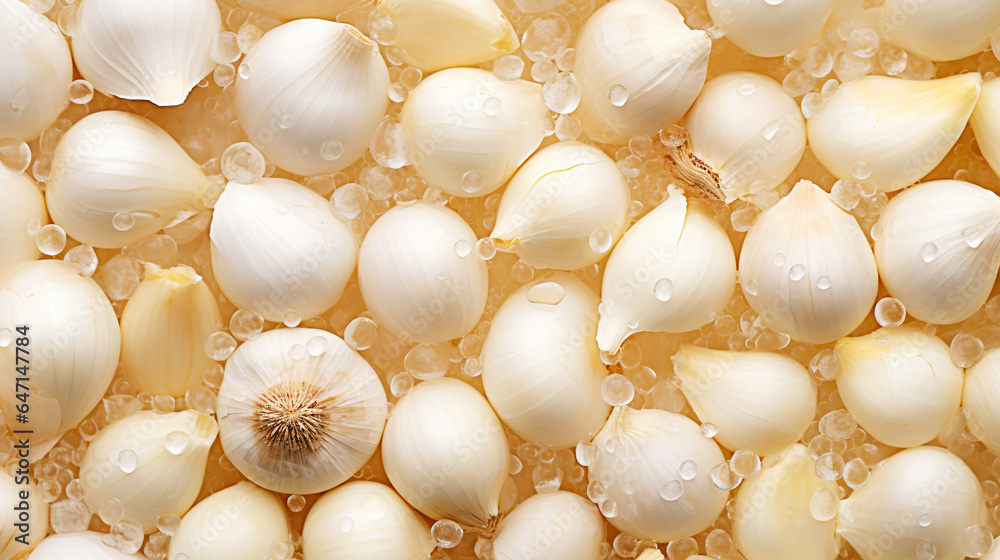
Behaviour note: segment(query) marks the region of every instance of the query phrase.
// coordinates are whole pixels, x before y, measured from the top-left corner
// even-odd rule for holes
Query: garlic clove
[[[0,517],[0,544],[0,559],[13,560],[24,558],[34,549],[45,536],[49,525],[49,504],[43,500],[34,482],[19,475],[17,479],[5,471],[0,473],[0,509],[3,513]],[[22,518],[22,512],[27,512],[28,519]]]
[[[819,162],[840,180],[872,180],[882,192],[896,191],[911,185],[926,175],[942,161],[963,132],[980,95],[982,79],[978,73],[968,73],[945,78],[922,81],[875,76],[867,76],[841,86],[823,107],[807,120],[808,143]]]
[[[994,454],[1000,452],[1000,412],[995,405],[1000,397],[1000,351],[994,349],[985,353],[978,363],[967,370],[963,389],[961,405],[969,415],[981,428],[982,433],[978,439]]]
[[[627,231],[610,256],[603,277],[600,317],[597,333],[598,345],[603,352],[616,353],[624,340],[636,332],[658,332],[681,333],[696,329],[709,322],[727,305],[735,288],[736,274],[736,261],[733,247],[724,229],[716,222],[710,209],[704,203],[686,198],[680,189],[670,186],[668,198],[636,223]]]
[[[1000,168],[1000,81],[992,80],[983,83],[982,93],[969,120],[981,152],[992,169],[997,173]]]
[[[14,174],[0,163],[0,276],[21,262],[36,260],[41,256],[32,231],[49,223],[44,196],[33,181],[26,174]]]
[[[496,223],[491,235],[498,249],[515,253],[533,267],[572,270],[591,265],[603,259],[626,230],[629,222],[630,187],[614,161],[596,148],[572,141],[554,144],[537,152],[516,172],[504,191],[497,213]]]
[[[237,0],[237,4],[249,10],[280,19],[289,20],[312,18],[335,20],[340,15],[353,9],[367,4],[369,0],[297,0],[290,2],[283,0]]]
[[[53,534],[44,538],[30,556],[30,560],[64,560],[70,558],[74,560],[145,560],[146,556],[139,554],[125,554],[105,544],[102,540],[107,534],[89,531],[85,531],[63,534]]]
[[[537,494],[518,504],[499,524],[493,539],[493,554],[496,560],[519,560],[532,557],[538,550],[538,535],[546,535],[545,557],[551,560],[598,560],[602,559],[601,547],[605,533],[604,519],[595,505],[579,495],[564,491],[556,491],[551,493]]]
[[[986,0],[922,0],[916,3],[903,0],[886,0],[881,9],[882,33],[886,42],[931,61],[949,61],[963,58],[989,50],[991,36],[1000,25],[1000,4]]]
[[[803,0],[790,2],[759,0],[715,0],[707,3],[708,10],[712,19],[724,32],[727,39],[744,51],[759,57],[782,57],[797,48],[807,46],[819,36],[836,4],[836,0]]]

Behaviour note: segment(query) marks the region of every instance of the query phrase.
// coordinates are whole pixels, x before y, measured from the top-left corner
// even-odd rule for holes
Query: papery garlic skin
[[[542,101],[541,85],[521,80],[503,82],[489,71],[471,68],[454,68],[432,74],[411,91],[403,106],[400,121],[406,133],[409,159],[423,180],[454,196],[465,197],[484,196],[493,192],[509,180],[519,166],[537,149],[544,137],[543,124],[548,117],[548,111]]]
[[[46,225],[49,221],[43,193],[27,175],[13,173],[0,163],[0,277],[5,272],[21,262],[36,260],[41,256],[34,237],[28,230]]]
[[[940,164],[961,135],[980,96],[982,77],[977,73],[967,73],[945,78],[922,81],[875,76],[867,76],[841,86],[822,108],[807,120],[808,143],[819,162],[837,178],[847,180],[863,179],[873,181],[881,192],[892,192],[912,185]],[[872,168],[863,172],[864,177],[855,177],[855,163]]]
[[[527,284],[507,298],[494,316],[481,353],[483,385],[488,399],[503,422],[519,436],[541,446],[557,449],[568,447],[580,441],[589,441],[603,426],[610,410],[601,393],[601,385],[608,372],[595,341],[599,300],[592,290],[570,273],[560,273]]]
[[[716,222],[710,209],[701,202],[686,198],[680,189],[671,186],[669,197],[630,228],[612,252],[604,272],[601,296],[601,316],[597,332],[598,345],[602,351],[616,353],[625,339],[637,332],[657,332],[682,333],[696,329],[709,322],[727,305],[735,288],[736,278],[736,259],[732,244],[724,229]]]
[[[972,470],[958,457],[940,447],[917,447],[904,450],[885,460],[872,473],[867,483],[841,502],[837,522],[837,533],[848,541],[864,560],[912,560],[918,546],[928,540],[936,550],[935,560],[959,560],[965,557],[960,550],[959,539],[967,527],[985,522],[986,514],[982,487]]]
[[[31,481],[17,480],[5,471],[0,474],[0,516],[0,560],[15,560],[26,557],[46,535],[49,523],[49,504],[43,501],[35,483]],[[28,516],[27,520],[22,516],[23,512]],[[23,493],[28,492],[26,500]]]
[[[493,538],[493,553],[496,560],[519,560],[536,557],[540,554],[550,560],[599,560],[603,558],[601,548],[605,533],[604,520],[596,506],[585,498],[571,492],[556,491],[551,493],[537,494],[518,504],[499,524]]]
[[[899,327],[883,328],[864,336],[838,340],[834,350],[840,364],[840,373],[836,379],[837,388],[846,407],[864,430],[883,443],[896,447],[912,447],[932,441],[958,409],[962,398],[963,370],[952,363],[947,344],[913,324]]]
[[[51,535],[42,540],[38,547],[29,555],[29,560],[65,560],[69,558],[76,560],[146,560],[146,556],[138,553],[134,554],[125,554],[103,543],[102,540],[106,534],[88,531]]]
[[[918,184],[893,197],[882,213],[876,229],[880,230],[873,249],[882,281],[891,295],[904,303],[907,314],[923,321],[938,324],[953,324],[967,319],[987,301],[994,285],[1000,264],[1000,197],[988,190],[964,181],[942,180]]]
[[[694,102],[705,81],[712,42],[704,31],[693,31],[684,24],[684,18],[673,4],[658,0],[616,0],[600,8],[589,17],[581,29],[576,42],[576,63],[574,71],[582,95],[576,115],[580,120],[587,135],[598,141],[617,144],[624,143],[637,134],[651,134],[678,121]],[[628,97],[620,107],[609,100],[609,90],[615,85],[623,87]]]
[[[717,426],[719,432],[713,437],[721,445],[732,451],[748,449],[760,457],[780,452],[800,439],[815,416],[817,405],[817,390],[808,372],[801,364],[782,354],[767,352],[736,352],[715,350],[684,344],[672,359],[675,373],[682,381],[680,388],[700,420]]]
[[[79,476],[84,502],[91,511],[97,511],[112,498],[120,502],[124,512],[122,520],[139,525],[147,535],[157,530],[156,517],[166,514],[184,515],[195,502],[204,478],[209,449],[219,433],[219,427],[213,417],[191,410],[175,413],[159,413],[151,411],[140,411],[112,423],[101,430],[89,445],[80,468]],[[172,438],[187,436],[186,445],[172,449]],[[130,465],[122,462],[125,456],[135,461]]]
[[[996,174],[1000,168],[1000,81],[991,80],[983,83],[981,95],[970,118],[970,123],[981,152],[991,168]]]
[[[239,73],[236,83],[235,109],[240,123],[254,145],[277,166],[293,173],[306,176],[335,173],[349,166],[363,155],[388,106],[389,72],[376,44],[350,25],[314,19],[292,21],[268,31],[244,59],[245,71]]]
[[[463,336],[472,330],[484,312],[488,290],[488,273],[486,264],[472,252],[477,241],[474,232],[457,213],[444,207],[421,201],[406,205],[397,205],[377,219],[365,237],[361,249],[358,266],[358,276],[362,297],[377,324],[409,340],[425,343],[442,342]]]
[[[743,482],[736,496],[733,518],[733,536],[739,550],[747,560],[832,560],[837,557],[839,550],[836,533],[836,515],[825,521],[816,520],[809,505],[816,492],[827,492],[834,497],[839,496],[837,483],[821,479],[816,475],[813,457],[804,445],[796,443],[779,452],[765,457],[759,473]]]
[[[510,452],[503,428],[486,399],[469,385],[453,378],[440,378],[419,383],[397,403],[387,423],[382,445],[382,457],[386,473],[392,485],[407,502],[423,514],[433,519],[448,519],[474,527],[487,527],[496,522],[501,491],[508,475]]]
[[[967,370],[963,387],[962,400],[961,405],[982,429],[982,434],[979,438],[993,454],[1000,452],[1000,413],[995,404],[1000,398],[1000,350],[994,349],[987,352],[979,362]]]
[[[718,488],[711,479],[710,471],[725,460],[716,442],[703,436],[698,425],[686,417],[658,409],[635,410],[624,406],[614,410],[606,425],[593,441],[600,451],[595,461],[588,467],[589,479],[600,481],[606,489],[606,497],[617,505],[617,514],[607,520],[616,528],[639,539],[651,539],[661,543],[692,536],[709,527],[724,509],[729,493]],[[669,483],[682,483],[683,493],[672,502],[660,494]],[[693,478],[684,481],[679,473],[681,464],[691,460],[697,468]]]
[[[30,412],[27,423],[17,423],[18,429],[32,430],[31,456],[34,461],[44,456],[65,432],[76,427],[102,399],[114,376],[120,355],[121,337],[118,321],[110,302],[95,281],[80,276],[72,265],[55,259],[18,264],[5,275],[0,290],[0,325],[12,331],[9,345],[0,346],[0,360],[11,366],[0,399],[0,408],[5,418],[16,419],[19,402],[14,372],[19,338],[27,336],[32,356],[30,363]],[[14,330],[21,325],[28,326],[26,334]]]
[[[886,0],[881,9],[881,22],[884,41],[931,61],[949,61],[963,58],[989,50],[991,36],[1000,25],[1000,4],[982,0],[922,0],[918,2],[909,2],[905,0]]]
[[[308,18],[320,18],[334,20],[343,13],[349,11],[354,7],[365,4],[367,0],[296,0],[292,2],[281,0],[237,0],[237,4],[249,10],[285,20],[290,20]]]
[[[53,156],[51,172],[45,192],[48,209],[53,221],[75,239],[98,248],[118,248],[130,244],[188,217],[207,207],[206,192],[215,185],[174,139],[153,123],[134,114],[115,111],[103,111],[86,116],[71,127],[63,136]]]
[[[302,550],[305,560],[354,560],[360,558],[378,558],[384,560],[428,560],[436,546],[426,522],[390,487],[380,483],[368,481],[352,481],[325,493],[308,512],[302,532]]]
[[[381,437],[387,414],[386,395],[378,376],[368,363],[340,338],[319,329],[292,328],[268,331],[251,339],[239,347],[226,363],[225,374],[218,396],[218,415],[222,447],[237,469],[254,483],[274,492],[294,494],[310,494],[328,490],[348,479],[372,457]]]
[[[254,311],[266,320],[280,322],[293,318],[293,322],[315,318],[339,301],[356,266],[359,249],[358,242],[345,222],[334,213],[328,201],[306,187],[285,179],[265,178],[250,185],[230,183],[216,204],[210,231],[213,271],[220,288],[227,298],[242,309]]]
[[[759,57],[782,57],[797,48],[806,46],[819,35],[836,4],[837,0],[802,0],[791,2],[769,2],[765,0],[714,0],[707,3],[708,10],[713,20],[724,32],[727,39],[744,51]]]
[[[814,344],[827,343],[849,334],[862,323],[875,302],[878,285],[878,274],[876,263],[866,237],[854,217],[842,210],[824,190],[804,179],[798,183],[789,194],[761,213],[748,232],[741,251],[739,266],[742,289],[749,305],[776,330],[788,334],[793,340]]]

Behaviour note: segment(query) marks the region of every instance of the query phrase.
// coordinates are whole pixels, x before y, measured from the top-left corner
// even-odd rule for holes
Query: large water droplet
[[[553,305],[559,304],[563,300],[565,293],[564,288],[559,284],[555,282],[543,282],[533,285],[528,291],[527,296],[528,302]]]

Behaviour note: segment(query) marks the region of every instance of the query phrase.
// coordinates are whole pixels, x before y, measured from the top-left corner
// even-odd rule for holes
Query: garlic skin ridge
[[[5,471],[0,474],[0,510],[4,513],[0,515],[0,544],[0,560],[15,560],[26,557],[46,535],[49,524],[49,504],[43,501],[34,481],[30,480],[26,483],[20,484]],[[15,538],[23,538],[22,527],[15,527],[15,524],[24,523],[20,516],[22,502],[26,502],[30,517],[27,530],[27,546]],[[27,500],[22,500],[22,494],[26,490],[29,494]]]
[[[706,3],[711,19],[725,31],[725,37],[742,50],[759,57],[775,57],[784,56],[796,48],[804,47],[818,37],[837,3],[837,0],[806,0],[772,3],[765,0],[712,0]]]
[[[981,94],[970,119],[970,123],[976,140],[984,157],[992,170],[996,173],[1000,170],[1000,81],[992,80],[983,83]]]
[[[29,234],[28,227],[37,221],[38,227],[44,227],[49,221],[43,193],[27,175],[13,173],[0,163],[0,276],[19,263],[36,260],[41,256],[35,240],[35,236]]]
[[[981,427],[982,435],[978,438],[993,454],[1000,453],[1000,413],[995,405],[1000,395],[1000,351],[993,349],[986,352],[982,359],[975,365],[967,369],[963,389],[961,405],[970,416],[970,425],[973,421]]]
[[[65,560],[69,558],[76,560],[146,560],[145,556],[138,553],[130,555],[121,552],[103,543],[102,540],[105,534],[87,530],[80,532],[50,535],[43,539],[30,556],[30,560]]]
[[[947,61],[956,60],[989,50],[991,34],[1000,26],[1000,3],[980,0],[922,0],[918,2],[908,2],[904,0],[886,0],[881,9],[882,36],[885,42],[895,45],[930,61]]]
[[[558,491],[533,495],[516,506],[499,524],[493,538],[493,553],[496,560],[521,560],[535,557],[542,552],[548,560],[602,560],[601,545],[605,535],[604,519],[595,505],[585,498],[570,492]],[[545,535],[544,545],[539,545],[539,535]]]

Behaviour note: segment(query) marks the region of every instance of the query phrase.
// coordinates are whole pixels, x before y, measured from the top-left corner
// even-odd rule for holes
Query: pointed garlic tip
[[[43,193],[26,174],[14,174],[0,163],[0,276],[19,263],[38,259],[41,255],[32,231],[45,226],[49,221]]]
[[[389,73],[377,45],[350,25],[314,19],[292,21],[268,31],[243,61],[236,83],[235,109],[240,123],[254,145],[277,166],[290,172],[306,176],[335,173],[348,167],[364,154],[375,131],[385,115],[388,104]]]
[[[92,560],[136,560],[145,559],[145,556],[138,554],[125,554],[101,541],[108,534],[89,531],[49,535],[40,542],[30,556],[30,560],[65,560],[69,558]]]
[[[710,0],[707,5],[711,18],[724,32],[727,39],[744,51],[759,57],[781,57],[800,47],[804,47],[818,37],[837,3],[837,0],[800,0],[787,2],[762,0]]]
[[[328,201],[304,186],[285,179],[266,178],[247,185],[230,183],[216,203],[210,233],[213,271],[220,288],[227,298],[242,309],[253,311],[268,321],[283,322],[291,326],[318,316],[339,301],[356,266],[359,245],[346,223],[334,214]]]
[[[353,8],[363,6],[370,3],[370,0],[296,0],[292,2],[284,0],[236,0],[237,4],[249,10],[284,20],[315,18],[334,20],[343,13],[348,12]]]
[[[604,272],[601,296],[601,316],[597,331],[598,345],[603,352],[615,353],[627,337],[636,332],[657,332],[680,333],[691,331],[708,323],[726,307],[736,286],[736,260],[734,250],[728,235],[716,221],[707,205],[686,198],[681,190],[671,186],[669,197],[630,228],[612,252]]]
[[[817,390],[808,372],[801,364],[782,354],[763,352],[739,352],[712,350],[690,345],[683,345],[673,358],[675,374],[682,380],[681,389],[700,420],[717,426],[716,441],[732,451],[748,449],[761,457],[778,452],[799,440],[816,414]]]
[[[693,31],[685,25],[683,17],[673,4],[656,0],[617,0],[603,6],[587,19],[576,42],[577,57],[574,72],[582,95],[577,113],[588,136],[603,142],[624,143],[637,134],[651,134],[678,121],[691,106],[704,84],[712,42],[704,31]]]
[[[362,298],[378,324],[407,339],[423,343],[443,342],[463,336],[475,328],[485,308],[488,291],[488,271],[485,262],[472,251],[477,241],[474,232],[458,214],[447,208],[422,201],[407,205],[397,205],[377,219],[365,237],[361,249],[358,267],[358,276]]]
[[[923,321],[938,324],[951,324],[965,320],[986,302],[993,288],[1000,264],[1000,197],[988,190],[964,181],[942,180],[915,185],[892,198],[883,212],[875,229],[879,231],[874,248],[880,276],[889,293],[904,304],[907,314]]]
[[[879,441],[895,447],[912,447],[932,441],[959,408],[963,385],[963,370],[953,364],[948,347],[942,340],[913,325],[906,325],[901,327],[883,328],[865,336],[839,339],[834,349],[840,365],[840,374],[836,379],[837,388],[848,411],[855,417],[862,428]]]
[[[558,490],[550,493],[537,494],[518,504],[498,525],[493,541],[493,553],[495,560],[521,560],[537,554],[539,544],[538,535],[547,535],[544,549],[545,557],[554,560],[572,559],[577,560],[602,560],[601,545],[604,540],[605,530],[604,520],[596,506],[586,498],[570,492]]]
[[[516,172],[504,191],[497,212],[497,219],[491,236],[502,250],[509,250],[533,267],[573,270],[591,265],[603,260],[628,227],[629,222],[630,186],[614,161],[597,148],[573,141],[552,144],[537,152]]]
[[[959,560],[965,557],[960,538],[968,528],[984,522],[986,514],[982,487],[972,470],[957,456],[940,447],[917,447],[898,452],[875,468],[866,484],[841,503],[837,526],[837,533],[846,539],[864,560],[905,560],[929,556],[927,551],[937,551],[932,557],[939,560]]]
[[[282,493],[309,494],[325,491],[347,480],[372,457],[382,434],[387,412],[385,392],[377,375],[370,365],[341,339],[325,331],[303,328],[273,329],[242,344],[226,363],[224,379],[219,390],[218,414],[222,447],[237,469],[253,482],[269,490]]]
[[[980,95],[982,79],[978,73],[968,73],[945,78],[922,81],[875,76],[867,76],[841,86],[825,105],[807,120],[808,143],[820,163],[839,179],[873,181],[881,192],[897,191],[911,185],[929,173],[942,161],[963,132]]]
[[[338,487],[321,496],[308,512],[302,531],[302,548],[305,558],[331,560],[352,560],[358,558],[374,558],[427,560],[436,546],[427,523],[388,485],[370,481],[352,481]]]
[[[423,180],[453,196],[466,197],[485,196],[500,188],[540,145],[544,137],[543,123],[548,119],[548,111],[542,101],[540,85],[520,80],[509,82],[502,81],[491,72],[469,68],[454,68],[435,73],[424,80],[412,90],[404,103],[400,118],[408,140],[409,159]],[[453,109],[460,106],[464,109],[456,114]]]
[[[996,405],[1000,400],[1000,350],[994,349],[987,352],[978,363],[967,370],[962,395],[962,406],[970,416],[970,426],[974,422],[981,427],[980,441],[994,454],[1000,453],[1000,411]]]
[[[886,0],[881,9],[881,21],[883,34],[886,42],[931,61],[953,61],[989,50],[991,36],[1000,25],[1000,4],[987,0],[922,0],[918,3],[905,0]]]
[[[714,482],[712,471],[725,460],[720,448],[712,439],[704,437],[696,423],[684,416],[657,409],[636,410],[626,407],[615,408],[604,429],[592,440],[598,451],[596,459],[588,466],[589,480],[599,482],[603,491],[599,497],[601,511],[611,524],[621,531],[637,538],[666,542],[695,535],[709,527],[724,510],[729,494]]]
[[[0,558],[11,560],[24,558],[35,548],[45,535],[49,524],[49,504],[44,501],[34,482],[22,480],[20,476],[16,479],[5,471],[0,473],[0,513],[0,544]],[[25,523],[25,519],[20,512],[27,512],[29,523]]]
[[[977,142],[983,155],[995,173],[1000,173],[1000,131],[1000,80],[995,79],[983,83],[981,95],[972,114],[970,121]]]

